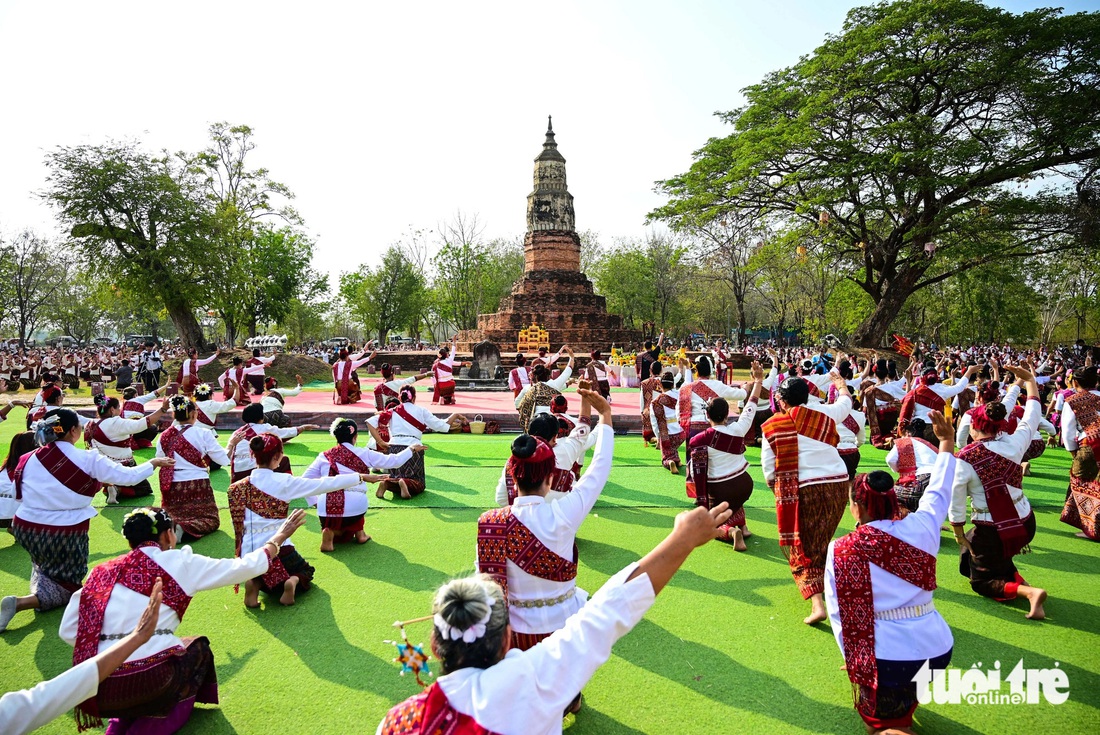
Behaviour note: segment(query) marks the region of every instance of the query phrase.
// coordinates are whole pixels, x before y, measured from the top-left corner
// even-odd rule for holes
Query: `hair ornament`
[[[482,618],[465,630],[460,629],[447,623],[440,613],[433,616],[433,622],[443,637],[453,640],[462,640],[466,643],[470,644],[485,635],[488,623],[491,617],[495,599],[486,593],[484,602],[490,608]]]
[[[157,517],[155,512],[149,508],[145,507],[137,508],[126,514],[123,519],[124,524],[132,518],[141,515],[146,516],[155,527],[157,523]]]

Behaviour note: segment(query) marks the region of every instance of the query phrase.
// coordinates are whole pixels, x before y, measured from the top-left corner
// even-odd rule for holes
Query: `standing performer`
[[[274,354],[270,357],[262,357],[258,348],[252,349],[252,357],[244,364],[249,368],[254,368],[248,374],[247,380],[253,389],[253,395],[261,395],[264,391],[266,372],[266,367],[270,366],[276,358]]]
[[[298,478],[281,471],[284,460],[281,438],[269,432],[252,437],[247,443],[255,468],[247,478],[231,483],[228,492],[229,508],[234,530],[237,557],[248,555],[275,540],[274,535],[289,516],[289,501],[335,490],[348,489],[368,480],[369,475],[343,474],[315,479]],[[272,558],[267,572],[246,581],[244,604],[250,608],[258,608],[260,590],[272,596],[278,594],[282,605],[293,605],[298,591],[308,591],[315,571],[299,554],[290,540],[286,539],[279,543],[277,555]]]
[[[1005,434],[1007,412],[1003,403],[987,403],[971,412],[971,435],[975,442],[959,451],[949,518],[956,539],[964,550],[960,570],[970,578],[972,589],[979,594],[1003,602],[1023,595],[1030,603],[1029,619],[1042,619],[1045,615],[1043,604],[1047,596],[1046,590],[1027,585],[1014,564],[1013,557],[1025,549],[1035,536],[1036,522],[1029,502],[1022,490],[1022,470],[1020,463],[1029,446],[1041,412],[1037,384],[1029,371],[1021,366],[1007,368],[1025,382],[1028,398],[1024,417],[1013,434]],[[970,496],[973,528],[964,535],[967,496]]]
[[[517,366],[510,371],[508,387],[513,393],[514,398],[517,398],[523,390],[531,385],[531,369],[527,364],[528,362],[526,356],[521,353],[516,355],[515,361]]]
[[[431,375],[431,372],[425,372],[402,379],[393,379],[393,367],[388,363],[383,363],[380,368],[382,380],[373,390],[377,411],[383,411],[387,398],[399,398],[401,389],[406,386],[412,387],[418,381]]]
[[[381,482],[390,476],[373,474],[371,468],[384,469],[400,467],[411,459],[414,452],[422,452],[427,448],[420,444],[413,444],[395,455],[356,446],[358,430],[354,420],[339,418],[332,423],[330,432],[337,442],[336,446],[319,455],[303,474],[304,478],[313,479],[340,474],[353,474],[369,476],[368,482]],[[322,530],[321,552],[333,552],[335,542],[348,542],[354,539],[359,544],[367,543],[371,538],[364,530],[364,520],[369,504],[365,485],[358,485],[349,490],[337,490],[308,498],[309,505],[317,507]]]
[[[139,356],[139,374],[146,387],[146,392],[152,392],[159,388],[161,371],[163,366],[162,357],[154,342],[146,342],[144,348]]]
[[[302,379],[300,375],[296,375],[296,388],[279,388],[277,380],[271,376],[264,380],[264,387],[266,391],[260,401],[264,414],[264,422],[284,429],[290,425],[290,419],[284,415],[285,399],[299,395],[302,391]]]
[[[454,405],[455,401],[454,397],[456,384],[454,380],[453,371],[455,364],[454,356],[456,349],[457,334],[452,337],[451,346],[444,346],[439,349],[439,356],[432,365],[432,371],[434,386],[432,404]],[[460,367],[466,363],[459,363]]]
[[[184,394],[189,396],[193,393],[194,389],[200,382],[198,372],[200,368],[214,361],[220,354],[219,350],[209,357],[204,359],[198,359],[196,348],[188,348],[187,355],[177,373],[176,382],[180,384],[180,389]]]
[[[218,377],[218,382],[223,391],[223,399],[228,400],[233,399],[236,406],[248,406],[251,402],[247,394],[246,379],[255,368],[248,368],[241,357],[235,356],[232,360],[232,365]]]
[[[715,367],[715,374],[719,382],[725,384],[729,384],[733,372],[730,366],[730,355],[724,350],[724,343],[722,339],[717,339],[711,354],[713,358]]]
[[[367,353],[372,343],[368,342],[363,351],[357,355],[351,356],[346,348],[340,349],[338,360],[333,364],[332,369],[334,384],[333,402],[338,405],[346,405],[356,403],[360,400],[361,394],[359,380],[355,372],[358,368],[371,362],[375,356],[376,352]]]
[[[714,398],[720,396],[735,404],[745,400],[747,394],[743,389],[725,385],[711,378],[712,372],[711,358],[705,355],[701,355],[696,358],[695,363],[698,379],[693,381],[689,363],[683,360],[685,383],[680,389],[678,408],[680,426],[687,432],[688,441],[696,434],[710,427],[706,417],[706,404]]]
[[[237,405],[235,400],[216,401],[213,397],[213,389],[208,383],[200,383],[195,389],[193,395],[196,403],[198,423],[213,433],[216,433],[215,428],[218,415],[232,411]]]
[[[608,368],[601,358],[601,353],[598,349],[590,352],[590,360],[586,368],[586,373],[590,383],[597,392],[610,402],[611,395],[610,390],[610,384],[608,378]]]
[[[409,386],[401,389],[400,404],[379,414],[379,428],[388,444],[389,453],[398,454],[408,447],[422,446],[423,432],[430,429],[440,433],[447,433],[468,422],[459,414],[453,414],[444,420],[437,417],[425,408],[415,405],[416,390]],[[425,491],[425,472],[423,451],[414,451],[412,457],[398,468],[389,473],[389,479],[380,482],[375,497],[384,498],[387,491],[406,500]]]
[[[652,371],[650,375],[643,378],[640,383],[639,404],[642,423],[642,434],[643,442],[647,446],[656,440],[656,434],[653,428],[651,406],[654,396],[662,392],[662,382],[661,377],[662,367],[660,361],[647,363]],[[674,420],[678,421],[678,414]]]
[[[829,544],[826,566],[826,601],[833,633],[845,659],[847,674],[853,685],[857,710],[870,733],[885,732],[894,733],[911,732],[912,716],[918,704],[915,678],[920,670],[944,670],[952,657],[953,637],[945,620],[934,607],[933,591],[936,587],[936,558],[940,544],[940,528],[947,515],[955,466],[951,425],[939,411],[930,414],[940,446],[926,496],[912,514],[900,509],[889,474],[879,471],[856,477],[849,509],[857,522],[856,530]]]
[[[1100,453],[1100,392],[1098,388],[1098,374],[1096,366],[1088,366],[1074,372],[1072,382],[1075,392],[1065,399],[1060,422],[1063,445],[1074,456],[1070,472],[1070,484],[1060,520],[1082,531],[1077,536],[1095,541],[1100,540],[1100,481],[1097,469],[1097,458]]]
[[[16,498],[21,501],[12,523],[12,530],[16,540],[28,553],[31,559],[30,596],[9,596],[0,601],[0,632],[4,631],[17,611],[33,609],[43,612],[66,605],[73,593],[80,588],[87,571],[89,548],[88,533],[89,519],[98,514],[91,504],[102,482],[130,486],[146,481],[155,468],[171,465],[170,459],[156,459],[135,467],[128,467],[110,460],[98,453],[79,449],[73,444],[81,438],[82,431],[77,413],[64,408],[51,411],[36,426],[36,439],[42,447],[21,457],[13,476]]]
[[[197,422],[198,409],[192,400],[185,396],[177,395],[169,399],[176,423],[160,435],[155,456],[175,459],[175,465],[160,469],[159,480],[162,506],[177,522],[176,535],[179,542],[196,540],[217,530],[220,524],[218,508],[209,478],[210,466],[221,467],[229,464],[229,457],[212,432],[198,427]]]
[[[130,438],[158,426],[160,418],[168,411],[169,405],[166,399],[157,411],[144,418],[128,419],[121,416],[121,408],[117,398],[102,395],[94,397],[99,420],[91,425],[91,447],[107,458],[128,467],[136,466]],[[108,504],[118,504],[118,497],[135,498],[152,494],[152,490],[148,481],[144,479],[134,486],[118,486],[109,483],[105,490]]]
[[[509,613],[513,649],[528,650],[560,628],[583,606],[588,594],[576,587],[577,560],[576,533],[602,491],[611,470],[614,438],[610,405],[597,392],[583,391],[601,418],[593,431],[597,436],[592,464],[570,492],[553,503],[546,503],[555,464],[554,452],[545,442],[524,433],[513,442],[508,468],[519,494],[512,505],[488,511],[479,518],[477,544],[478,571],[491,577],[503,590]],[[579,705],[579,695],[573,705]]]
[[[698,505],[709,509],[726,502],[733,514],[721,530],[720,540],[733,544],[736,551],[747,551],[744,539],[752,535],[747,527],[744,506],[753,491],[753,481],[748,472],[748,463],[744,455],[746,445],[744,437],[752,428],[764,375],[762,366],[754,361],[752,368],[753,384],[744,410],[733,424],[727,425],[730,404],[724,399],[719,397],[712,400],[706,409],[710,428],[697,434],[689,443],[688,454],[690,460],[686,493]]]
[[[74,667],[109,649],[115,639],[132,630],[158,589],[161,595],[155,634],[128,657],[124,665],[101,683],[97,694],[75,708],[80,729],[100,726],[102,717],[110,718],[107,733],[175,733],[189,721],[195,703],[218,704],[217,678],[208,637],[179,638],[175,634],[195,593],[239,583],[266,572],[279,548],[304,522],[304,511],[298,510],[277,529],[270,543],[239,559],[217,559],[194,554],[190,548],[176,549],[178,541],[171,516],[163,508],[138,508],[125,517],[122,530],[132,551],[93,569],[84,587],[70,599],[59,631],[61,639],[73,646]]]
[[[306,431],[319,429],[317,424],[304,424],[298,427],[278,427],[265,423],[263,419],[263,408],[259,403],[247,406],[241,415],[244,425],[233,434],[226,449],[231,459],[231,482],[234,483],[246,477],[256,466],[249,449],[249,440],[258,435],[271,434],[284,441],[288,441]],[[291,473],[290,459],[284,456],[280,448],[280,455],[284,460],[284,465],[279,468],[279,472]]]
[[[787,377],[777,390],[779,412],[764,424],[761,461],[764,477],[775,494],[780,548],[786,553],[792,574],[804,599],[811,600],[811,613],[803,620],[809,626],[827,618],[824,602],[824,566],[828,545],[843,515],[850,486],[847,469],[836,448],[839,438],[836,428],[836,417],[848,415],[852,406],[845,381],[838,373],[831,373],[840,396],[836,404],[808,406],[810,386],[803,378]]]
[[[886,458],[887,465],[900,475],[893,489],[900,502],[910,511],[915,511],[928,486],[933,466],[936,462],[937,448],[922,437],[926,435],[926,425],[922,419],[912,419],[902,431],[902,436],[896,439]]]

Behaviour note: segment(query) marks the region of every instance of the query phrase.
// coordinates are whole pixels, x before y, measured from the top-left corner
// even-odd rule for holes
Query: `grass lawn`
[[[433,590],[446,579],[472,571],[476,516],[490,505],[511,436],[428,436],[428,492],[408,502],[373,501],[366,528],[375,540],[364,546],[343,546],[330,556],[319,553],[320,531],[315,517],[294,537],[305,557],[317,567],[316,586],[289,609],[266,601],[261,611],[248,611],[230,587],[197,595],[179,632],[211,638],[221,686],[221,706],[197,708],[187,731],[207,733],[307,733],[372,732],[386,709],[418,690],[414,680],[400,677],[392,660],[393,621],[428,614]],[[777,544],[773,498],[754,468],[757,486],[746,511],[755,535],[744,555],[717,541],[695,553],[634,631],[624,638],[585,690],[586,706],[569,732],[582,734],[713,732],[770,733],[863,733],[839,652],[828,626],[809,628],[800,622],[809,608],[799,595]],[[1059,450],[1037,460],[1025,487],[1036,509],[1039,531],[1031,553],[1018,560],[1024,577],[1049,591],[1046,622],[1026,621],[1023,601],[1005,606],[975,595],[957,571],[957,548],[949,532],[943,534],[936,604],[955,632],[954,667],[1000,663],[1005,674],[1022,658],[1027,668],[1062,667],[1070,679],[1069,701],[1062,705],[929,705],[918,709],[917,726],[922,733],[1094,732],[1100,711],[1100,585],[1097,574],[1100,546],[1075,538],[1073,530],[1058,521],[1070,460]],[[676,513],[687,506],[682,480],[660,469],[658,453],[633,437],[618,437],[612,478],[579,535],[581,586],[593,593],[609,576],[644,553],[666,534]],[[40,615],[20,614],[0,639],[0,690],[23,689],[70,666],[72,650],[56,636],[61,612]],[[106,508],[91,522],[91,564],[98,564],[126,551],[120,528],[126,506]],[[24,594],[29,574],[29,558],[8,534],[0,534],[0,594]],[[229,512],[222,510],[222,530],[194,544],[198,553],[225,557],[233,555]],[[290,442],[287,450],[298,473],[331,439],[321,433]],[[883,467],[884,453],[867,447],[863,453],[863,469]],[[63,717],[41,732],[72,734],[74,721]],[[427,642],[430,627],[412,626],[410,640]],[[214,485],[224,508],[225,471],[215,473]],[[22,416],[0,427],[4,447]],[[851,530],[854,521],[846,516],[839,532]],[[758,464],[758,450],[749,450],[751,463]]]

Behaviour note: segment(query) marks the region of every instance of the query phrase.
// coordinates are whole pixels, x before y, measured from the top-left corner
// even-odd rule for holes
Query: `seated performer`
[[[1072,382],[1075,392],[1065,399],[1060,422],[1062,440],[1065,447],[1074,457],[1070,472],[1070,484],[1061,520],[1081,531],[1077,536],[1095,541],[1100,540],[1100,525],[1097,520],[1100,515],[1100,481],[1097,470],[1097,458],[1100,453],[1100,392],[1098,388],[1098,374],[1096,366],[1088,366],[1074,372]]]
[[[761,463],[765,479],[775,494],[780,549],[787,555],[792,574],[804,599],[811,600],[811,613],[802,621],[810,626],[827,618],[823,594],[825,558],[829,543],[843,515],[850,487],[847,469],[836,448],[839,441],[834,419],[851,411],[851,402],[845,380],[839,374],[831,373],[840,396],[837,403],[808,405],[810,388],[804,378],[787,377],[776,391],[778,412],[764,424]]]
[[[932,410],[943,412],[947,404],[947,400],[952,398],[968,388],[970,378],[980,369],[976,364],[969,367],[960,380],[953,385],[940,384],[939,371],[934,367],[927,367],[922,370],[920,383],[906,395],[902,402],[898,420],[899,425],[903,426],[911,418],[920,418],[928,424],[929,420],[928,415]],[[929,425],[925,438],[930,441],[935,440]]]
[[[138,395],[136,387],[131,387],[122,390],[122,417],[128,419],[141,419],[146,417],[146,404],[159,399],[168,391],[166,386],[142,395]],[[159,432],[159,425],[152,425],[146,430],[135,435],[131,439],[131,448],[136,449],[151,448]]]
[[[238,583],[267,572],[280,547],[304,521],[304,511],[298,510],[275,530],[269,543],[240,559],[217,559],[194,554],[188,546],[178,550],[173,518],[162,508],[139,508],[126,515],[121,529],[132,551],[96,567],[68,603],[58,635],[73,648],[74,667],[108,649],[117,638],[124,637],[145,611],[159,579],[162,595],[155,634],[127,658],[126,669],[107,678],[100,686],[97,694],[76,707],[79,728],[101,727],[101,718],[111,718],[106,733],[173,733],[185,726],[196,703],[216,704],[219,700],[213,654],[206,636],[179,638],[175,634],[195,593]]]
[[[0,601],[0,632],[4,631],[17,611],[33,609],[43,612],[66,605],[72,593],[80,588],[87,571],[89,519],[98,514],[91,504],[103,481],[130,487],[146,480],[156,468],[172,464],[170,459],[156,459],[131,468],[117,463],[96,452],[78,449],[74,444],[83,435],[76,412],[62,408],[49,412],[36,426],[36,438],[41,448],[21,456],[13,477],[17,500],[21,500],[12,523],[14,539],[28,552],[31,561],[30,596],[9,596]]]
[[[829,544],[826,566],[826,602],[834,635],[841,650],[855,694],[856,708],[870,733],[909,733],[917,703],[915,676],[926,664],[929,669],[944,669],[950,661],[954,642],[949,626],[933,605],[933,591],[936,587],[936,558],[940,544],[940,528],[946,518],[955,466],[950,422],[939,411],[930,414],[940,446],[927,492],[914,513],[901,509],[888,474],[880,471],[856,477],[849,507],[858,524],[856,530]]]
[[[517,366],[510,371],[508,387],[513,393],[514,398],[518,398],[519,394],[527,387],[531,385],[531,369],[528,365],[527,357],[522,354],[517,354],[515,360]]]
[[[9,528],[20,503],[16,496],[14,481],[15,472],[23,455],[36,449],[35,433],[31,431],[17,433],[12,436],[7,457],[5,458],[0,476],[0,530]]]
[[[679,394],[675,386],[675,376],[669,371],[665,371],[660,378],[660,390],[655,392],[649,406],[650,428],[657,440],[657,446],[662,456],[662,465],[673,474],[678,474],[681,463],[679,449],[688,435],[679,421],[678,404]]]
[[[720,396],[735,404],[745,400],[747,395],[744,389],[726,385],[712,378],[712,369],[711,358],[701,354],[695,361],[698,378],[694,380],[686,362],[684,366],[685,383],[680,389],[678,407],[680,425],[687,433],[688,441],[697,433],[704,431],[710,427],[706,417],[706,404],[714,398]]]
[[[875,362],[873,370],[873,379],[864,383],[861,389],[861,395],[871,442],[874,447],[887,450],[892,442],[900,411],[901,402],[907,392],[905,379],[897,379],[895,362],[876,358],[872,355]]]
[[[915,511],[928,485],[932,468],[936,461],[938,448],[923,438],[927,433],[925,422],[921,419],[912,419],[901,432],[901,436],[894,441],[891,449],[886,458],[887,465],[899,475],[894,490],[899,501],[910,511]]]
[[[431,369],[434,384],[432,404],[452,405],[456,402],[454,397],[456,386],[453,373],[455,365],[454,355],[456,351],[457,334],[452,337],[452,341],[450,346],[445,345],[439,349],[439,356],[434,362]],[[459,367],[468,364],[459,362]]]
[[[545,501],[554,475],[555,454],[546,442],[525,433],[514,440],[508,468],[519,495],[511,506],[487,511],[478,520],[477,554],[478,571],[491,577],[503,590],[510,617],[511,646],[526,651],[564,625],[584,604],[588,594],[576,586],[577,563],[576,534],[602,491],[611,470],[614,439],[610,406],[602,396],[592,391],[584,391],[600,418],[593,430],[597,435],[593,459],[589,468],[569,493],[552,503]]]
[[[346,490],[369,480],[369,474],[343,474],[315,479],[298,478],[279,470],[283,462],[282,441],[274,434],[264,433],[252,437],[247,443],[256,468],[245,478],[230,485],[228,492],[229,509],[234,531],[237,557],[248,555],[273,541],[278,550],[266,572],[245,581],[245,606],[251,608],[259,608],[259,591],[279,596],[282,605],[294,605],[297,592],[308,591],[316,570],[303,559],[288,538],[278,542],[273,536],[288,517],[290,501],[336,490]]]
[[[565,389],[572,374],[575,360],[572,348],[562,347],[568,352],[569,358],[567,366],[557,378],[552,378],[550,368],[542,364],[536,364],[532,370],[532,381],[531,385],[522,389],[514,402],[519,414],[520,424],[524,431],[528,430],[532,418],[539,413],[548,413],[551,401]]]
[[[189,396],[193,393],[195,387],[201,382],[198,373],[200,368],[214,361],[220,355],[220,350],[216,350],[214,354],[204,359],[198,359],[196,348],[189,348],[176,377],[176,381],[180,386],[180,391]]]
[[[279,388],[277,380],[273,377],[267,377],[263,384],[266,391],[259,402],[263,408],[265,422],[283,429],[290,425],[290,419],[286,417],[283,411],[286,399],[300,394],[302,390],[302,379],[300,375],[296,375],[296,388]]]
[[[710,508],[725,502],[733,513],[718,538],[734,545],[735,551],[747,551],[744,539],[752,535],[748,528],[743,506],[753,491],[753,481],[748,472],[748,463],[745,457],[745,435],[751,430],[764,376],[762,366],[754,361],[752,368],[752,387],[743,411],[734,423],[727,425],[729,414],[729,403],[721,397],[714,398],[706,408],[710,428],[695,435],[689,443],[688,454],[690,460],[687,485],[687,496],[695,499],[696,505]]]
[[[236,482],[246,477],[256,467],[249,449],[249,440],[258,435],[271,434],[286,442],[306,431],[320,429],[317,424],[304,424],[298,427],[279,428],[263,422],[263,407],[258,403],[248,405],[242,412],[241,417],[244,425],[233,434],[227,446],[227,451],[230,457],[231,482]],[[283,466],[279,468],[280,472],[291,473],[291,467],[289,459],[279,451],[284,461]]]
[[[725,522],[730,512],[721,505],[710,511],[700,508],[678,515],[672,532],[652,552],[615,575],[556,632],[532,648],[521,650],[510,643],[514,635],[507,595],[498,584],[479,576],[450,581],[436,592],[431,646],[433,655],[441,662],[442,674],[429,688],[391,709],[378,728],[379,735],[431,732],[445,722],[449,732],[553,735],[562,731],[562,714],[600,666],[610,658],[612,645],[634,627],[692,550],[716,537],[716,528]]]
[[[600,350],[593,350],[590,354],[590,360],[586,368],[586,375],[592,387],[609,401],[611,397],[607,366],[602,360],[602,356]]]
[[[658,361],[645,363],[650,367],[652,373],[648,376],[643,376],[639,385],[639,406],[642,423],[642,434],[643,442],[647,447],[652,442],[656,443],[656,433],[653,427],[651,409],[652,399],[662,391],[662,364]]]
[[[1029,502],[1022,490],[1022,470],[1020,463],[1029,446],[1041,412],[1037,384],[1029,371],[1021,366],[1008,368],[1025,383],[1028,399],[1024,417],[1013,434],[1005,433],[1007,412],[1003,403],[987,403],[971,412],[971,435],[975,442],[959,451],[949,517],[955,537],[964,550],[960,569],[969,578],[974,592],[1003,602],[1023,595],[1030,603],[1028,619],[1042,619],[1045,615],[1043,604],[1047,596],[1046,590],[1027,585],[1014,564],[1013,557],[1027,546],[1035,536],[1036,522]],[[971,501],[973,528],[964,535],[967,496]]]
[[[346,405],[357,403],[361,397],[360,384],[356,370],[372,361],[377,352],[367,353],[373,342],[368,342],[363,351],[357,355],[351,356],[347,349],[343,348],[339,351],[337,360],[332,367],[334,382],[333,402],[338,405]]]
[[[553,414],[540,414],[531,421],[530,435],[545,442],[554,451],[555,461],[550,480],[550,489],[545,496],[548,503],[559,499],[572,490],[576,480],[579,479],[583,457],[588,448],[594,445],[596,436],[585,422],[578,422],[566,436],[561,436],[561,429],[557,416]],[[519,495],[507,463],[502,471],[497,487],[495,498],[497,503],[502,506],[511,505]]]
[[[135,463],[130,438],[158,426],[160,418],[168,411],[168,403],[166,399],[157,411],[144,418],[128,419],[121,416],[121,408],[117,398],[100,395],[94,398],[99,420],[91,424],[91,448],[109,459],[127,467],[134,467]],[[118,497],[129,498],[142,497],[153,493],[148,481],[144,479],[134,486],[117,486],[109,483],[105,490],[108,504],[118,504]]]
[[[439,433],[448,433],[468,422],[459,414],[453,414],[446,419],[439,419],[427,409],[415,404],[416,392],[410,385],[401,389],[399,405],[379,413],[378,427],[388,445],[389,454],[400,454],[406,447],[422,446],[423,433],[429,429]],[[423,451],[413,451],[412,457],[399,467],[391,471],[388,479],[380,482],[375,497],[384,498],[387,491],[406,500],[425,491],[425,472]]]
[[[303,474],[303,478],[312,479],[343,474],[358,474],[367,476],[372,483],[388,479],[388,475],[372,474],[372,468],[383,469],[400,467],[411,459],[414,451],[423,452],[426,448],[419,444],[411,445],[399,453],[393,454],[357,447],[358,430],[354,420],[339,418],[332,423],[330,432],[337,442],[336,446],[319,455]],[[354,540],[361,545],[372,539],[364,530],[364,518],[369,505],[365,486],[360,485],[348,490],[338,490],[308,498],[309,505],[317,507],[322,530],[321,552],[334,551],[334,543]]]
[[[386,399],[391,398],[398,398],[402,388],[406,386],[413,386],[418,381],[431,375],[431,372],[425,372],[402,379],[393,379],[393,367],[388,363],[384,363],[379,367],[383,379],[373,390],[377,411],[384,411]]]
[[[197,407],[188,396],[176,395],[169,399],[176,423],[160,435],[155,456],[175,459],[175,465],[161,469],[159,475],[162,508],[174,518],[177,525],[175,531],[178,542],[192,541],[214,532],[220,527],[219,512],[209,477],[211,462],[219,467],[229,465],[229,459],[225,449],[221,447],[213,433],[197,425]]]
[[[218,415],[232,411],[237,405],[235,400],[220,401],[213,399],[213,389],[208,383],[200,383],[194,390],[193,396],[196,403],[198,424],[216,434],[215,426]]]

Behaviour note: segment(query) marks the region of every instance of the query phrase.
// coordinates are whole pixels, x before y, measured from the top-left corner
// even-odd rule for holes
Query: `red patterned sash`
[[[799,434],[834,447],[839,443],[834,420],[825,414],[802,406],[792,408],[789,414],[777,413],[763,424],[762,431],[775,455],[774,491],[777,501],[777,520],[780,546],[793,546],[797,553],[801,553],[800,534],[798,521],[799,455],[797,438]]]
[[[709,463],[709,456],[708,447],[724,453],[739,455],[744,454],[745,448],[744,437],[731,435],[712,427],[697,434],[690,440],[689,444],[691,459],[691,483],[694,487],[694,497],[703,499],[706,508],[711,507],[707,490]]]
[[[477,724],[472,717],[460,713],[452,707],[436,681],[424,691],[408,699],[391,709],[382,724],[380,731],[381,735],[495,735],[492,732]]]
[[[118,448],[130,448],[130,436],[120,441],[116,441],[109,438],[100,426],[101,421],[97,421],[92,425],[91,436],[93,441],[98,444]]]
[[[398,398],[399,394],[387,385],[386,382],[381,382],[373,391],[376,403],[376,408],[379,412],[384,409],[385,402],[389,397]]]
[[[705,403],[710,401],[717,397],[717,393],[702,381],[693,382],[681,387],[679,395],[679,422],[684,431],[688,431],[691,423],[692,407],[691,397],[693,393],[696,395]]]
[[[946,401],[928,386],[922,384],[907,394],[902,402],[899,417],[899,427],[913,418],[916,404],[919,404],[935,411],[943,411],[946,405]]]
[[[184,434],[192,425],[188,425],[181,428],[171,427],[163,433],[160,440],[163,454],[170,459],[175,453],[192,465],[205,468],[209,467],[209,458],[185,438]],[[174,478],[174,467],[166,466],[159,469],[159,482],[162,495],[169,491]]]
[[[341,403],[347,403],[349,398],[352,371],[350,361],[341,360],[334,364],[332,370],[335,386]],[[345,368],[342,371],[343,375],[341,375],[341,368]]]
[[[860,432],[860,428],[858,423],[850,413],[841,424],[852,433],[858,436]]]
[[[477,544],[478,554],[478,571],[491,576],[502,588],[507,599],[507,561],[511,561],[528,574],[551,581],[566,582],[576,578],[578,552],[574,543],[573,560],[565,559],[549,549],[521,522],[514,516],[510,507],[489,510],[479,518]]]
[[[574,480],[579,476],[579,466],[575,464],[573,469],[569,470],[565,470],[555,467],[551,472],[551,491],[562,493],[572,492]],[[508,505],[511,506],[518,495],[513,478],[510,472],[505,471],[505,481],[508,501]]]
[[[1012,557],[1028,544],[1026,531],[1013,503],[1008,485],[1022,487],[1022,466],[989,449],[983,441],[977,441],[960,450],[957,456],[971,465],[982,484],[986,497],[986,503],[1001,541],[1005,557]]]
[[[244,533],[244,522],[246,509],[262,517],[270,519],[285,519],[289,511],[289,503],[274,497],[256,488],[248,477],[229,486],[228,493],[229,508],[235,535],[235,555],[240,557]]]
[[[15,470],[13,480],[15,487],[17,501],[22,499],[23,474],[26,464],[32,455],[36,457],[44,469],[57,481],[74,493],[87,497],[93,497],[101,490],[101,483],[89,475],[73,461],[53,442],[21,457]]]
[[[1090,392],[1083,392],[1079,391],[1068,397],[1065,401],[1073,410],[1080,431],[1084,432],[1085,436],[1083,441],[1091,446],[1095,452],[1100,452],[1100,397]]]
[[[119,584],[141,595],[150,596],[157,576],[162,580],[162,603],[175,611],[178,617],[182,620],[191,600],[176,581],[155,561],[142,551],[142,547],[158,547],[155,542],[146,542],[123,556],[96,567],[88,577],[82,589],[78,612],[78,627],[73,656],[73,666],[97,655],[106,608],[115,585]],[[79,730],[100,725],[97,699],[93,697],[75,707]]]
[[[436,382],[449,382],[453,380],[453,366],[447,364],[438,358],[433,364],[433,371]]]
[[[243,438],[240,440],[247,444],[254,437],[258,435],[257,433],[251,424],[246,424],[236,431],[235,434],[240,434]],[[230,458],[230,471],[235,473],[235,462],[236,450]]]
[[[392,412],[399,416],[418,431],[422,433],[427,430],[427,425],[422,422],[411,414],[403,404],[394,408]]]
[[[935,451],[939,450],[930,443],[922,438],[902,437],[893,442],[898,452],[897,470],[899,475],[898,484],[907,485],[915,483],[918,466],[915,455],[914,443],[918,442]]]
[[[936,557],[873,526],[863,525],[834,543],[834,567],[845,660],[848,676],[857,690],[856,700],[857,708],[862,714],[873,717],[876,709],[877,661],[875,656],[874,601],[870,570],[871,563],[909,583],[927,591],[936,590]]]
[[[145,413],[145,408],[144,404],[133,401],[126,401],[123,405],[122,409],[123,413],[138,413],[144,415]]]
[[[338,464],[347,467],[357,473],[370,474],[370,469],[357,454],[342,445],[338,445],[322,454],[330,462],[328,474],[330,477],[340,474]],[[325,516],[340,517],[344,516],[345,498],[345,490],[340,490],[327,493],[325,500]]]
[[[667,412],[663,409],[668,408],[677,409],[677,399],[668,393],[660,393],[657,397],[653,398],[650,404],[650,412],[657,425],[657,434],[662,445],[669,440]]]
[[[196,415],[198,422],[211,427],[215,427],[215,421],[208,416],[205,411],[200,408],[196,411]]]
[[[642,404],[641,415],[643,419],[643,426],[648,428],[652,402],[654,394],[660,387],[660,382],[659,378],[647,378],[640,383],[640,387],[642,396]]]

